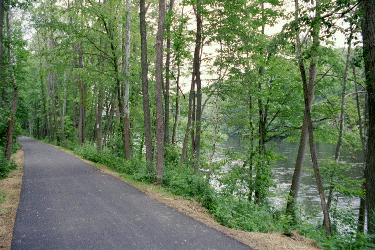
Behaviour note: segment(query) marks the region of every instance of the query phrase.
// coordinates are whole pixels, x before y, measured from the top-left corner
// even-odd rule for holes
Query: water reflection
[[[275,146],[274,151],[284,156],[284,158],[278,160],[274,163],[272,171],[276,187],[272,187],[271,190],[275,195],[269,199],[271,204],[276,207],[285,207],[286,197],[289,191],[294,169],[299,143],[297,142],[288,142],[285,140],[275,140],[269,144]],[[299,202],[304,210],[304,217],[308,217],[312,220],[320,220],[322,216],[320,205],[320,200],[316,186],[315,178],[313,173],[309,148],[307,148],[304,169],[301,180],[301,185],[299,193]],[[353,166],[348,171],[344,172],[344,176],[351,179],[358,180],[363,177],[363,157],[360,152],[350,152],[346,147],[341,150],[340,162],[344,162]],[[327,143],[316,143],[320,163],[326,159],[334,159],[335,145]],[[359,206],[359,199],[338,195],[337,198],[337,209],[348,209],[348,205],[351,210],[358,210]],[[228,138],[228,140],[219,147],[222,152],[229,150],[236,152],[243,152],[243,146],[237,138]],[[226,157],[222,153],[218,153],[217,158],[221,158]]]

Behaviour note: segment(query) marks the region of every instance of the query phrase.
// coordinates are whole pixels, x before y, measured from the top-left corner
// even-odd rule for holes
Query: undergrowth
[[[0,154],[0,179],[2,179],[6,178],[13,169],[16,168],[17,165],[12,161],[8,161],[4,155],[2,154]]]

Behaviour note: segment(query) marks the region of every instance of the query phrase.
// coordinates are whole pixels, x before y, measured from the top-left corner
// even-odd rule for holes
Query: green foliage
[[[17,165],[13,162],[8,162],[3,153],[1,153],[0,156],[0,179],[2,179],[6,178],[11,171],[12,169],[16,168]],[[2,148],[0,148],[1,149],[0,152],[4,152]]]
[[[374,249],[375,245],[371,241],[373,240],[371,236],[360,233],[356,233],[354,232],[346,234],[336,234],[329,238],[327,238],[323,227],[311,227],[304,230],[306,237],[316,240],[318,245],[324,249],[331,250],[359,250],[357,249],[365,250],[369,250]]]
[[[97,151],[95,145],[88,143],[84,144],[75,148],[74,152],[83,158],[90,161],[101,164],[105,165],[119,173],[127,174],[128,175],[132,175],[135,180],[142,181],[151,182],[154,178],[153,174],[148,172],[147,167],[145,163],[136,158],[131,158],[130,160],[126,160],[120,157],[114,155],[113,151],[112,151],[107,148],[102,151]]]
[[[281,229],[281,224],[274,217],[272,213],[268,208],[264,206],[260,206],[249,201],[244,199],[239,199],[233,196],[225,197],[221,196],[220,199],[215,210],[213,213],[215,217],[219,222],[221,224],[232,228],[239,229],[251,232],[253,231],[260,232],[267,232]]]

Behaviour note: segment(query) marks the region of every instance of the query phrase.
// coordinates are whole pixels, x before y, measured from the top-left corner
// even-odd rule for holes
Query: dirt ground
[[[12,157],[12,158],[18,166],[17,168],[12,171],[6,179],[0,180],[0,190],[1,198],[3,201],[0,205],[0,249],[11,249],[11,244],[13,233],[13,229],[15,221],[16,214],[18,206],[22,184],[23,170],[24,159],[24,155],[22,150],[18,150]]]
[[[169,194],[159,186],[153,185],[148,185],[132,181],[128,179],[121,178],[118,174],[113,172],[102,166],[84,161],[98,168],[103,172],[119,178],[142,191],[151,197],[201,222],[224,233],[229,236],[238,240],[256,250],[315,250],[320,248],[314,245],[314,241],[303,237],[296,234],[289,238],[278,232],[264,233],[245,232],[224,227],[217,223],[215,219],[196,201],[186,200]],[[23,155],[23,151],[19,150],[13,157],[18,166],[6,179],[0,181],[0,185],[1,193],[4,197],[4,201],[0,206],[0,249],[10,249],[15,219],[22,183]],[[66,152],[71,154],[71,152]]]

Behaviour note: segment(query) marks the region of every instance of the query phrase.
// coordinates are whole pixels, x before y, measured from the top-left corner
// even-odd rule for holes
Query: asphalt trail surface
[[[24,151],[25,159],[23,182],[19,207],[17,213],[12,245],[12,249],[179,249],[250,249],[249,247],[229,237],[224,234],[201,223],[147,196],[142,192],[114,177],[103,173],[75,157],[53,147],[24,137],[19,139]]]

